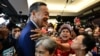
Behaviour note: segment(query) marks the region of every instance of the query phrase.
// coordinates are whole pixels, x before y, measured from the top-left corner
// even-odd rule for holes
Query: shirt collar
[[[31,18],[30,21],[37,27],[35,28],[39,28],[39,27]]]

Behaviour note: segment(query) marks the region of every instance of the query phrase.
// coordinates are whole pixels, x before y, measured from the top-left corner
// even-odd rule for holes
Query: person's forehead
[[[95,29],[94,31],[99,31],[99,29]]]
[[[39,46],[35,48],[38,50],[45,51],[46,50],[44,46],[43,45],[39,45]]]
[[[67,29],[62,29],[62,31],[70,31]]]
[[[20,28],[15,28],[12,30],[20,30]]]
[[[84,28],[79,28],[82,30],[84,30]]]

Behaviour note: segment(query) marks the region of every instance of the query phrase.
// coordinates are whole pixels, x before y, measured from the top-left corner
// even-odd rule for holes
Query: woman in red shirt
[[[55,50],[55,55],[53,56],[69,56],[69,54],[74,53],[71,48],[72,47],[70,47],[72,42],[71,38],[72,36],[71,35],[71,31],[69,27],[68,28],[67,24],[64,24],[60,27],[59,32],[59,37],[57,39],[56,37],[54,41],[58,44],[56,45],[58,45],[56,51]]]

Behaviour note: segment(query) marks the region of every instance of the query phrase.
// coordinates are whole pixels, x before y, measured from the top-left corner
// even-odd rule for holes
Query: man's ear
[[[33,12],[30,14],[34,16],[35,15],[35,11],[31,11]]]
[[[81,50],[85,50],[86,48],[86,46],[82,45],[81,46]]]
[[[37,12],[34,10],[31,12],[32,17],[33,16],[35,16]]]

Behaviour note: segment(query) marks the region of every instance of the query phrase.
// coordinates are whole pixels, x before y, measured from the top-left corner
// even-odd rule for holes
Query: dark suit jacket
[[[23,29],[19,38],[18,43],[18,47],[19,51],[18,52],[18,56],[35,56],[35,41],[32,41],[30,37],[31,34],[36,34],[30,31],[33,29],[36,29],[36,27],[30,20],[25,27]]]

